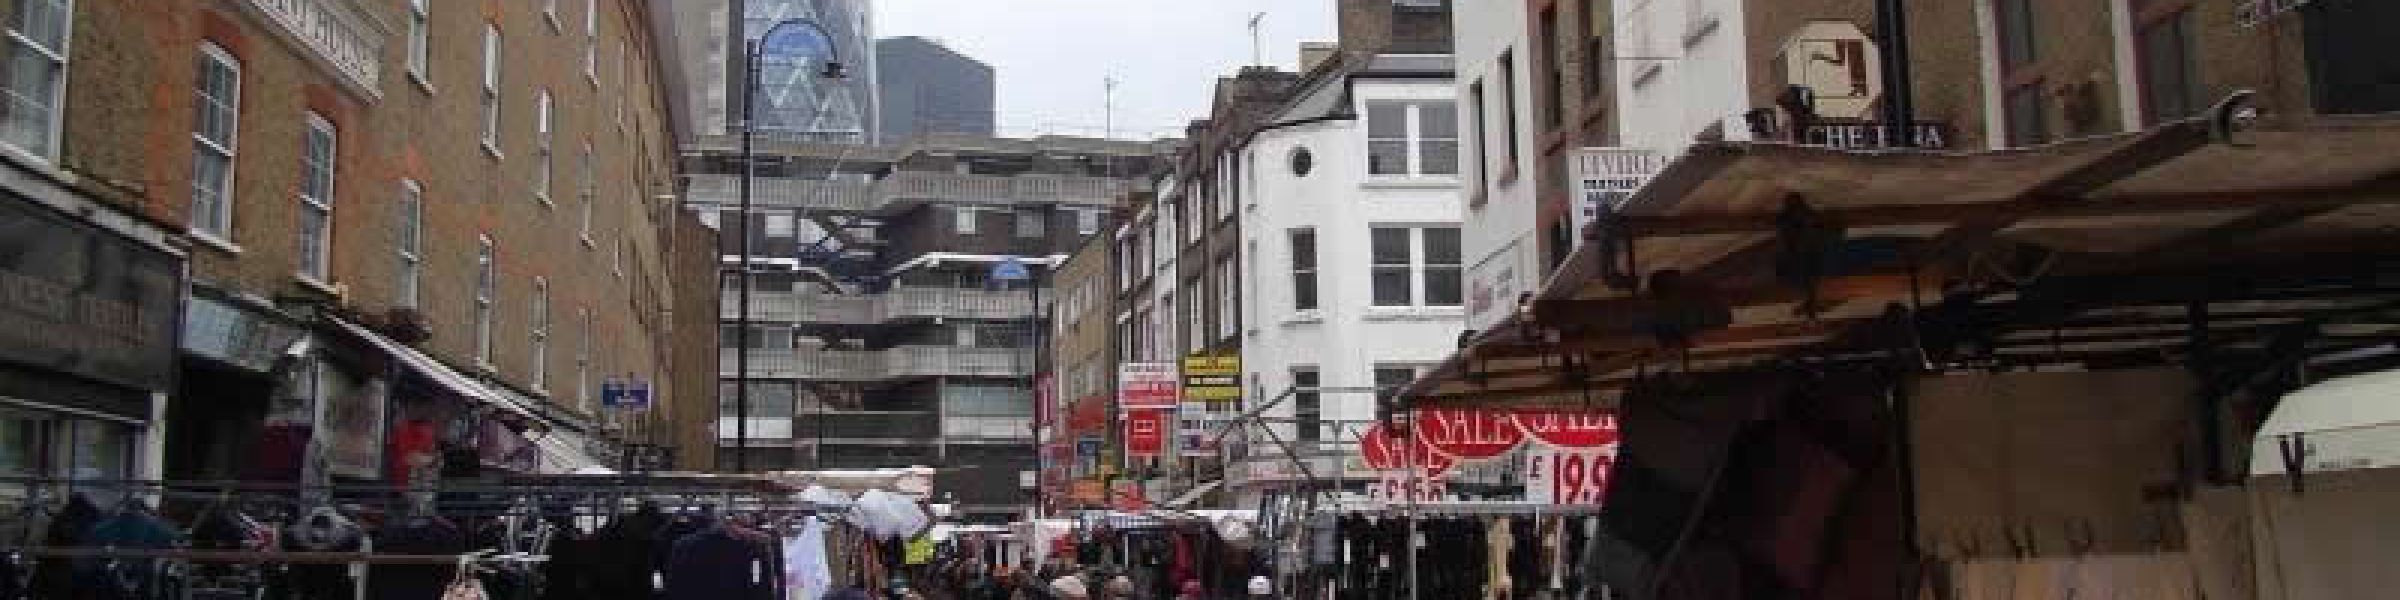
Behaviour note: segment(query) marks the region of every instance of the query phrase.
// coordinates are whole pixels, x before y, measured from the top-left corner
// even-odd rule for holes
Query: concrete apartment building
[[[877,58],[881,139],[898,144],[921,134],[938,133],[986,136],[995,135],[996,81],[993,68],[932,39],[914,36],[878,39],[874,45]]]
[[[672,146],[646,3],[628,0],[571,0],[474,6],[435,2],[89,0],[17,4],[10,13],[12,88],[5,145],[17,223],[43,223],[20,236],[14,286],[53,288],[113,308],[46,326],[50,343],[8,343],[23,365],[66,365],[48,372],[12,372],[8,428],[35,449],[17,473],[388,483],[491,472],[560,472],[582,468],[666,467],[663,447],[688,425],[682,407],[670,338],[711,332],[676,330],[673,292],[688,286],[669,258],[682,216],[668,198]],[[604,410],[600,388],[610,381],[647,382],[654,408],[641,413]],[[85,253],[81,274],[58,270],[60,252]],[[79,337],[82,358],[42,357]],[[433,442],[393,452],[385,442],[405,437]]]
[[[1015,514],[1032,499],[1018,478],[1035,470],[1032,376],[1041,357],[1032,334],[1049,328],[1042,309],[1059,301],[1050,273],[1070,253],[1114,224],[1114,206],[1172,147],[1153,143],[1064,138],[1018,140],[957,136],[925,136],[900,147],[785,143],[761,144],[750,221],[751,321],[747,370],[741,369],[738,287],[743,264],[737,190],[741,161],[726,138],[704,138],[685,148],[685,199],[722,233],[721,262],[727,269],[720,334],[721,422],[717,433],[727,459],[740,452],[739,467],[750,470],[940,466],[936,492],[955,496],[963,513],[989,519]],[[1023,266],[1028,281],[995,280],[994,272],[1009,262]],[[737,417],[743,379],[751,401],[747,431]]]

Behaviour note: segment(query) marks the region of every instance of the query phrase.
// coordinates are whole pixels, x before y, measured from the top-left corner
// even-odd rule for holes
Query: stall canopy
[[[2286,475],[2295,463],[2303,467],[2300,473],[2374,469],[2400,467],[2400,369],[2344,377],[2323,382],[2286,395],[2261,427],[2252,443],[2251,476]]]
[[[481,383],[414,349],[401,344],[361,326],[339,318],[327,318],[345,332],[378,348],[411,371],[438,386],[471,401],[488,405],[519,416],[533,422],[540,422],[531,409],[508,399]]]
[[[1766,142],[1700,142],[1623,204],[1601,212],[1570,256],[1535,295],[1490,330],[1468,333],[1456,354],[1399,393],[1404,405],[1613,407],[1624,391],[1658,372],[1701,372],[1795,360],[1836,361],[1855,356],[1917,355],[1940,366],[2180,364],[2198,339],[2227,353],[2328,349],[2390,337],[2400,283],[2400,116],[2270,116],[2251,122],[2231,118],[2239,102],[2230,101],[2213,114],[2136,133],[2088,138],[2029,149],[1972,153],[1902,150],[1864,152]]]

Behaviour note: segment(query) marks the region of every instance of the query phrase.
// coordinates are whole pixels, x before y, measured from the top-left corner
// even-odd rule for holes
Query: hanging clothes
[[[379,531],[377,536],[379,552],[427,555],[446,554],[461,554],[469,550],[465,534],[454,523],[436,516],[419,516],[400,520]],[[456,568],[452,565],[371,565],[369,571],[368,600],[438,600],[448,584],[455,576]]]
[[[368,541],[357,523],[330,507],[313,508],[289,526],[283,539],[286,550],[315,552],[352,552],[365,551]],[[353,600],[356,596],[354,579],[350,576],[347,565],[330,564],[326,565],[293,565],[289,567],[287,581],[290,600]]]
[[[161,592],[161,586],[167,583],[162,576],[160,561],[152,559],[94,559],[84,562],[78,576],[78,588],[96,597],[117,600],[139,600]],[[87,544],[100,547],[132,549],[169,549],[182,545],[183,537],[176,529],[139,502],[128,502],[124,508],[94,524],[85,539]]]
[[[594,539],[578,530],[570,520],[564,517],[551,517],[550,540],[545,543],[548,560],[543,562],[540,568],[542,583],[539,598],[543,600],[579,600],[594,597],[592,559]]]
[[[588,566],[585,580],[589,586],[590,598],[597,600],[654,600],[658,582],[658,566],[664,563],[666,549],[658,537],[666,521],[665,515],[654,505],[646,505],[629,514],[617,518],[597,532],[585,546]]]
[[[1483,597],[1489,600],[1499,600],[1510,597],[1514,587],[1510,576],[1509,561],[1515,538],[1510,530],[1509,519],[1502,517],[1489,522],[1485,531],[1488,574]]]
[[[762,535],[725,524],[719,524],[681,538],[670,549],[665,575],[665,600],[775,600],[781,587],[779,574],[783,566],[768,549],[768,540]]]
[[[797,532],[784,542],[785,600],[815,600],[823,597],[830,591],[834,580],[827,554],[827,525],[814,515],[803,520]]]

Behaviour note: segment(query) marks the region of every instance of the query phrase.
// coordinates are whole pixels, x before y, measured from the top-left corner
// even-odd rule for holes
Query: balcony
[[[859,381],[946,376],[1021,377],[1029,373],[1030,358],[1023,349],[937,346],[903,346],[884,350],[856,351],[805,349],[753,349],[749,356],[750,377]],[[736,377],[736,350],[729,348],[720,348],[720,376]]]
[[[380,59],[389,30],[354,0],[245,0],[240,3],[254,18],[270,27],[279,38],[298,49],[311,62],[331,73],[351,92],[370,100],[380,98]]]
[[[839,324],[870,324],[903,319],[956,319],[1021,320],[1031,314],[1032,305],[1026,293],[934,288],[901,288],[886,293],[867,295],[845,295],[810,292],[752,292],[752,321]],[[721,296],[720,318],[729,320],[739,318],[739,296],[736,290],[726,290]]]
[[[1042,175],[1002,176],[903,171],[872,183],[756,176],[752,181],[752,201],[759,207],[808,208],[861,213],[889,213],[923,202],[969,202],[1006,204],[1037,203],[1106,204],[1143,184],[1137,181],[1108,178]],[[686,176],[687,198],[700,203],[731,205],[738,203],[739,179],[737,175],[705,174]]]

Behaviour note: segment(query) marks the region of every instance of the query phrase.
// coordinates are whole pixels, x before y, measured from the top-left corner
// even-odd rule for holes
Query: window
[[[1370,175],[1416,176],[1457,174],[1457,127],[1454,102],[1436,102],[1367,101],[1367,108]]]
[[[1563,70],[1567,53],[1561,48],[1558,27],[1558,8],[1554,5],[1541,11],[1538,18],[1538,41],[1541,51],[1540,55],[1546,57],[1541,74],[1541,100],[1543,104],[1541,114],[1546,130],[1555,130],[1563,124],[1563,113],[1565,108],[1563,102],[1564,91]]]
[[[1513,174],[1519,162],[1518,134],[1515,90],[1516,72],[1513,51],[1503,51],[1497,62],[1497,84],[1501,90],[1500,97],[1501,107],[1505,120],[1502,132],[1504,137],[1506,166],[1501,173]]]
[[[1077,231],[1079,235],[1092,235],[1097,233],[1100,228],[1102,213],[1099,209],[1076,209]]]
[[[1491,144],[1488,134],[1488,118],[1484,83],[1479,80],[1472,83],[1469,88],[1469,96],[1472,130],[1475,153],[1475,175],[1478,186],[1477,193],[1489,187],[1491,169],[1488,148]]]
[[[395,305],[403,307],[417,307],[423,258],[422,249],[422,186],[413,180],[402,180],[402,187],[397,203],[395,250],[398,262]]]
[[[2032,17],[2032,0],[1994,0],[1995,21],[2003,74],[2025,66],[2038,59]]]
[[[579,230],[582,241],[589,247],[592,242],[592,229],[596,200],[595,168],[593,150],[593,146],[589,141],[583,145],[579,168]]]
[[[1292,394],[1296,441],[1315,442],[1323,438],[1322,405],[1320,375],[1315,366],[1293,367],[1291,375],[1293,389]]]
[[[579,326],[579,332],[575,359],[576,369],[577,401],[586,412],[590,412],[593,401],[592,370],[592,352],[594,332],[592,314],[588,308],[579,308],[577,315]]]
[[[598,83],[597,70],[597,50],[598,9],[597,0],[585,0],[585,29],[586,39],[584,47],[583,71],[589,82],[596,87]]]
[[[67,63],[72,11],[71,0],[16,0],[6,23],[8,53],[0,67],[0,93],[6,101],[0,103],[0,141],[41,159],[56,160],[60,132],[60,108]]]
[[[533,184],[535,198],[546,204],[550,203],[550,197],[553,175],[552,133],[554,124],[552,95],[548,89],[544,88],[538,94],[536,108],[535,155],[536,169]]]
[[[1398,391],[1416,378],[1418,374],[1417,367],[1402,365],[1376,365],[1373,371],[1373,383],[1379,402],[1391,399]]]
[[[1045,236],[1045,225],[1043,213],[1037,209],[1026,209],[1017,211],[1014,215],[1015,232],[1018,237],[1027,238],[1037,238]]]
[[[1595,0],[1581,0],[1580,5],[1586,27],[1584,45],[1583,83],[1587,104],[1597,104],[1605,101],[1604,86],[1609,65],[1610,48],[1606,42],[1606,34],[1609,30],[1611,18]]]
[[[2020,147],[2037,145],[2049,142],[2044,105],[2044,96],[2039,85],[2023,85],[2008,91],[2004,99],[2004,121],[2006,128],[2006,139],[2010,146]]]
[[[500,72],[501,34],[496,24],[487,23],[484,39],[482,94],[483,129],[482,142],[486,150],[496,156],[499,152],[498,139],[500,112]]]
[[[429,83],[428,73],[429,59],[429,0],[410,0],[410,9],[406,61],[407,71],[421,83]]]
[[[233,199],[232,176],[237,145],[241,75],[239,63],[221,48],[213,44],[202,44],[195,84],[197,110],[194,133],[195,159],[191,224],[194,231],[228,242],[231,237],[230,225]]]
[[[2373,114],[2400,111],[2400,59],[2400,53],[2392,52],[2393,23],[2400,22],[2400,3],[2383,0],[2317,0],[2301,11],[2312,107],[2320,114]]]
[[[490,237],[482,236],[479,240],[472,323],[474,328],[474,344],[476,365],[489,370],[493,359],[493,312],[497,291],[495,247]]]
[[[546,389],[547,373],[547,351],[550,325],[549,310],[549,287],[545,278],[535,277],[533,284],[532,303],[530,317],[531,348],[529,385],[536,391]]]
[[[308,115],[303,147],[303,159],[299,197],[299,274],[319,282],[330,281],[330,256],[331,214],[334,207],[337,151],[335,132],[331,123],[313,112]]]
[[[977,211],[975,207],[965,206],[952,207],[954,226],[954,230],[957,234],[968,235],[976,234],[978,229],[977,225]]]
[[[1297,311],[1304,310],[1314,310],[1318,308],[1316,238],[1314,229],[1293,229],[1289,232],[1291,269],[1293,280],[1293,309]]]
[[[2144,25],[2137,35],[2142,99],[2148,120],[2153,124],[2192,116],[2202,109],[2202,91],[2198,76],[2199,66],[2194,31],[2194,12],[2187,8]]]
[[[1371,272],[1373,305],[1381,307],[1436,306],[1460,306],[1462,298],[1461,283],[1462,270],[1459,231],[1456,227],[1377,227],[1371,233]]]

